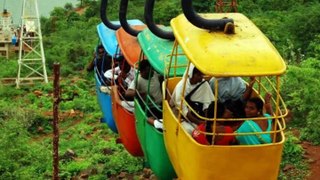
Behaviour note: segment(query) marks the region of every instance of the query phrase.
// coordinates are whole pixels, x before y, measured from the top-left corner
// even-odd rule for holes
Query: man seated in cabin
[[[89,72],[93,71],[96,64],[97,69],[100,71],[104,72],[109,69],[110,69],[112,64],[112,60],[111,56],[107,53],[106,53],[104,48],[101,44],[97,46],[96,50],[93,55],[93,58],[87,66],[86,69]],[[104,63],[104,67],[102,67],[103,60],[107,61],[105,62]]]
[[[146,105],[148,108],[147,116],[149,117],[154,116],[155,119],[161,119],[162,117],[161,104],[162,106],[162,99],[161,82],[163,81],[163,77],[161,76],[153,70],[148,60],[142,60],[139,64],[139,68],[140,72],[137,78],[137,85],[135,80],[131,82],[125,94],[126,98],[132,98],[136,96],[137,96],[141,106],[143,107],[143,110]],[[155,102],[153,103],[149,102],[151,101]],[[158,107],[154,107],[154,103],[156,106]],[[149,97],[148,99],[146,98]]]
[[[252,92],[252,88],[255,81],[255,77],[250,77],[251,81],[250,80],[249,85],[246,85],[244,80],[242,78],[238,77],[230,77],[216,78],[212,77],[210,81],[210,86],[214,94],[215,92],[215,85],[216,79],[218,82],[218,101],[225,104],[227,106],[234,112],[234,116],[237,118],[241,118],[245,117],[244,106],[245,101],[250,98]]]
[[[102,44],[98,45],[93,58],[87,66],[86,70],[89,72],[93,71],[95,68],[96,66],[96,73],[101,83],[101,87],[100,88],[103,93],[107,88],[104,86],[108,86],[112,83],[107,79],[105,78],[103,74],[112,67],[112,58],[105,50]]]
[[[192,131],[194,130],[196,126],[203,122],[203,121],[194,114],[191,109],[186,106],[185,100],[198,115],[204,116],[206,110],[212,101],[214,101],[214,97],[211,89],[208,82],[203,79],[203,73],[196,68],[193,64],[190,64],[189,70],[185,72],[184,76],[176,86],[173,92],[172,97],[169,104],[177,109],[181,108],[181,102],[182,104],[182,114],[185,119],[181,124],[187,132],[191,135]],[[181,96],[184,91],[184,96],[185,101],[182,102]],[[183,91],[185,80],[186,81],[185,88]],[[187,78],[187,80],[184,79]]]
[[[115,84],[118,85],[118,90],[119,92],[122,96],[123,98],[125,95],[125,91],[126,91],[128,87],[134,79],[135,75],[135,71],[134,68],[131,67],[126,60],[123,60],[117,63],[120,64],[115,68],[110,69],[105,72],[104,75],[105,77],[111,81],[113,79],[115,79]]]

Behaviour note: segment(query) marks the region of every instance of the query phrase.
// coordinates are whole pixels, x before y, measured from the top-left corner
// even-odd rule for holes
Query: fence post
[[[53,71],[54,73],[54,80],[53,84],[54,88],[54,93],[53,112],[53,178],[51,179],[55,180],[59,180],[59,135],[59,125],[58,127],[59,121],[59,104],[61,99],[60,98],[60,81],[59,83],[60,77],[60,64],[58,63],[54,63]]]

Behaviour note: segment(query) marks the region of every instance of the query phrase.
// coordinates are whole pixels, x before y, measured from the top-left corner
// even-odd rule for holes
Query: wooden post
[[[58,127],[59,119],[59,113],[60,93],[60,85],[59,81],[60,75],[60,64],[55,62],[54,67],[54,92],[53,112],[53,178],[51,179],[56,180],[60,179],[59,178],[59,133],[59,125]]]

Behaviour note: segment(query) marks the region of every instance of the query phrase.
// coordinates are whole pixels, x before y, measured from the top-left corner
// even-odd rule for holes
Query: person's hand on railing
[[[249,87],[252,88],[255,82],[255,77],[253,76],[250,77]]]
[[[250,81],[246,87],[246,89],[243,95],[243,99],[244,101],[248,100],[251,96],[253,90],[253,86],[255,82],[256,81],[254,76],[251,76],[250,79]]]
[[[267,92],[265,95],[265,104],[264,104],[266,112],[271,115],[273,114],[272,105],[271,100],[272,96],[271,93]]]

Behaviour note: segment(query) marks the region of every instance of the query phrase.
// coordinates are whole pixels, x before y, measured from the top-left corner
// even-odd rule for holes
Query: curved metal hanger
[[[232,24],[233,26],[234,22],[233,19],[226,18],[224,19],[206,19],[202,17],[197,13],[195,12],[193,7],[192,4],[192,0],[181,0],[181,4],[183,12],[186,18],[195,26],[199,28],[211,30],[225,30],[225,28],[227,24]],[[227,27],[227,31],[228,29],[230,27]]]
[[[174,35],[172,31],[166,31],[158,27],[154,22],[153,16],[154,2],[156,0],[146,0],[145,4],[144,13],[144,17],[147,25],[151,32],[157,36],[164,39],[174,40],[175,39]]]
[[[113,30],[116,30],[120,28],[121,27],[120,25],[116,25],[110,22],[107,17],[107,8],[108,0],[101,0],[100,13],[100,17],[101,19],[104,24],[104,25]]]
[[[122,27],[125,31],[131,35],[136,37],[141,31],[136,30],[132,28],[131,27],[128,23],[126,17],[128,4],[128,0],[121,0],[120,4],[119,17],[120,23]]]

